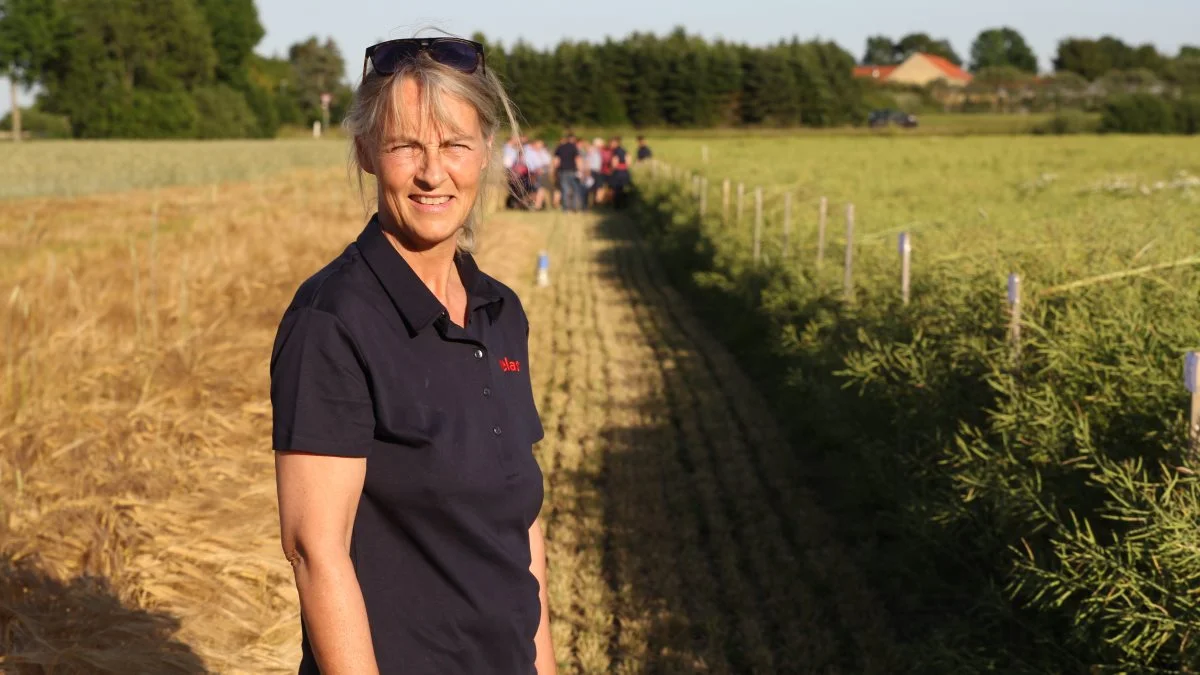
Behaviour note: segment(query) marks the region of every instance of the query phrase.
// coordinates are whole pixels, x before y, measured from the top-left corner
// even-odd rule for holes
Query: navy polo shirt
[[[461,329],[386,238],[376,217],[341,255],[301,285],[279,326],[271,361],[274,449],[367,458],[365,482],[353,526],[351,556],[366,606],[378,666],[384,675],[534,674],[534,638],[540,619],[539,583],[530,572],[529,530],[543,501],[542,475],[531,448],[543,435],[528,376],[528,321],[514,292],[480,271],[470,254],[456,254],[455,263],[468,295],[468,325]],[[305,631],[300,674],[319,674]]]

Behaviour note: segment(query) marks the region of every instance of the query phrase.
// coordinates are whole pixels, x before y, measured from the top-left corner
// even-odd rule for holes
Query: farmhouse
[[[911,55],[899,65],[867,65],[855,67],[853,73],[855,77],[868,78],[881,82],[923,86],[938,80],[943,80],[952,86],[963,87],[971,83],[972,75],[942,57],[919,52]]]

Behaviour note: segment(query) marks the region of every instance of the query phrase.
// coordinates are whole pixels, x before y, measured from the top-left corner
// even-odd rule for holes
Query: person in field
[[[586,150],[586,163],[592,182],[589,191],[589,201],[592,206],[597,206],[603,203],[602,199],[605,177],[603,170],[603,157],[602,148],[604,144],[603,139],[598,137],[593,139],[592,144]]]
[[[533,206],[534,210],[543,210],[551,198],[551,194],[553,190],[552,169],[552,161],[544,140],[538,139],[531,144],[532,151],[528,152],[531,173],[535,187]]]
[[[627,190],[632,182],[629,174],[627,153],[622,145],[620,136],[614,136],[610,143],[611,152],[609,184],[612,190],[612,199],[614,208],[625,208],[627,197]]]
[[[518,133],[506,92],[486,64],[482,44],[441,37],[387,41],[366,49],[363,78],[345,120],[357,169],[376,178],[376,211],[357,238],[332,262],[301,284],[280,322],[270,361],[273,428],[282,546],[294,570],[302,617],[302,675],[325,673],[432,675],[555,675],[556,668],[549,626],[544,538],[537,518],[543,501],[542,473],[530,449],[543,435],[529,380],[528,320],[516,293],[480,270],[470,252],[490,171],[497,134],[505,121]]]
[[[581,192],[580,176],[582,163],[574,133],[569,132],[554,151],[553,165],[557,176],[561,195],[561,204],[564,211],[580,211],[579,199]]]
[[[652,158],[653,154],[651,148],[646,143],[644,136],[638,134],[637,139],[637,146],[636,161],[641,162]]]

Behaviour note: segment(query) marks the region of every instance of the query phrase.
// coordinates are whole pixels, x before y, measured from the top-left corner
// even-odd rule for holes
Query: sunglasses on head
[[[425,52],[436,62],[467,74],[472,74],[481,66],[486,74],[483,45],[477,42],[460,38],[439,37],[435,38],[413,38],[390,40],[370,46],[366,49],[363,68],[363,78],[367,72],[367,63],[370,62],[373,70],[380,75],[392,75],[404,64],[416,58],[420,53]]]

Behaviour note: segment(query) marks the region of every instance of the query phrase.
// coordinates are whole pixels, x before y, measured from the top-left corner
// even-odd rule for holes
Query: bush
[[[1142,93],[1113,96],[1103,103],[1101,130],[1107,132],[1142,134],[1169,134],[1175,132],[1175,118],[1172,103],[1167,99],[1157,95]]]
[[[1176,102],[1175,107],[1175,129],[1176,133],[1193,135],[1200,132],[1200,96],[1193,96]]]
[[[259,135],[260,124],[245,97],[239,92],[225,85],[197,88],[193,94],[197,112],[195,136],[204,139],[227,138],[245,138]]]
[[[69,138],[71,134],[70,124],[66,116],[49,113],[33,108],[22,109],[21,125],[24,132],[38,138]],[[7,131],[12,131],[12,116],[10,111],[0,122],[0,130]]]
[[[1098,131],[1098,126],[1094,117],[1080,110],[1071,109],[1057,112],[1052,118],[1034,127],[1033,133],[1041,135],[1060,135],[1094,133]]]

